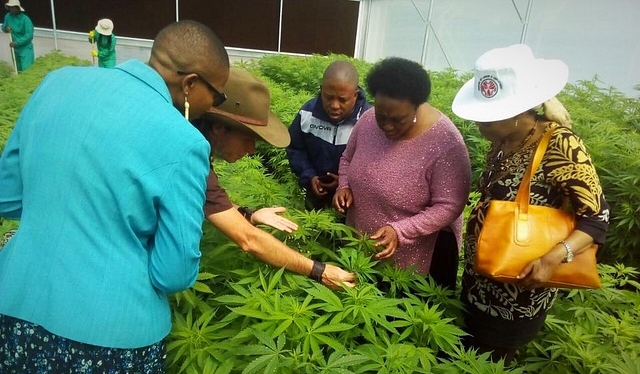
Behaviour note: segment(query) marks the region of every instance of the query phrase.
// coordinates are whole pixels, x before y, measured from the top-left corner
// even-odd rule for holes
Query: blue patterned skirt
[[[75,373],[143,374],[161,374],[165,372],[166,349],[164,340],[150,346],[133,349],[124,349],[101,347],[82,343],[67,339],[53,334],[36,324],[0,314],[0,374],[14,374]]]

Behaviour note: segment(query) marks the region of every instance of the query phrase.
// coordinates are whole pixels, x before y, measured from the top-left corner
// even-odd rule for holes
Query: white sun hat
[[[478,122],[490,122],[508,119],[533,108],[554,97],[564,88],[568,80],[568,68],[566,64],[559,60],[538,59],[534,58],[531,48],[523,44],[517,44],[504,48],[496,48],[484,53],[476,61],[474,71],[474,78],[465,83],[455,96],[452,105],[452,111],[461,118]]]
[[[23,7],[21,5],[19,0],[8,0],[5,5],[5,7],[7,7],[18,6],[23,13],[25,11]]]
[[[99,20],[95,28],[101,35],[109,36],[112,35],[114,26],[113,22],[109,19],[106,18],[104,19]]]

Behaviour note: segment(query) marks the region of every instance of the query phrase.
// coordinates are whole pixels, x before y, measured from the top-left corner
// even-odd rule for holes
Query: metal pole
[[[13,70],[15,74],[18,74],[17,63],[14,47],[12,47],[10,46],[12,60],[13,66]],[[14,30],[10,30],[12,31],[9,34],[9,39],[10,43],[13,43],[12,32]]]
[[[440,40],[436,32],[433,28],[431,22],[431,18],[433,7],[433,0],[430,1],[429,13],[427,19],[423,16],[414,0],[411,0],[414,7],[416,11],[426,26],[425,35],[425,39],[423,42],[423,48],[421,58],[422,65],[426,65],[426,61],[425,61],[429,35],[432,33],[435,39],[438,44],[443,55],[449,67],[452,68],[453,66],[447,54],[445,49]]]
[[[526,16],[523,24],[523,28],[520,40],[520,43],[523,44],[526,38],[526,33],[527,35],[529,21],[532,8],[533,4],[533,0],[529,0],[528,2]]]
[[[423,45],[420,62],[424,65],[426,65],[426,58],[428,47],[430,29],[432,12],[433,6],[433,0],[431,0],[429,6],[429,12],[426,21],[417,7],[418,6],[413,2],[415,8],[425,24],[425,32],[423,41]]]
[[[179,22],[180,18],[179,20],[179,0],[176,0],[175,3],[175,10],[176,22]]]
[[[283,0],[280,0],[280,10],[279,17],[278,36],[278,43],[277,52],[280,53],[281,51],[282,31],[283,10]]]
[[[57,34],[56,19],[56,15],[55,11],[54,0],[51,0],[50,3],[52,18],[53,33],[54,41],[54,46],[55,50],[58,50]]]
[[[360,59],[366,59],[365,51],[368,40],[370,19],[371,17],[371,0],[361,0],[360,3],[358,21],[358,29],[356,37],[356,42],[354,54],[354,57]]]

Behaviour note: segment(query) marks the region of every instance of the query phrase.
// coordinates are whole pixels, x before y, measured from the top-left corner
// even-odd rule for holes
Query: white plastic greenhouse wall
[[[429,70],[439,70],[449,67],[463,71],[471,71],[477,57],[489,49],[519,43],[529,44],[538,57],[561,59],[569,65],[571,81],[591,80],[596,74],[604,87],[612,86],[631,97],[638,97],[640,93],[633,87],[640,84],[640,0],[361,0],[355,56],[371,62],[389,56],[398,56],[420,62]]]
[[[633,87],[640,84],[640,0],[359,0],[360,9],[354,56],[372,62],[388,56],[399,56],[420,62],[429,70],[439,70],[450,67],[460,71],[471,71],[476,58],[486,50],[521,42],[529,44],[538,57],[562,59],[570,66],[570,81],[591,80],[597,75],[603,87],[613,86],[630,97],[639,97],[640,92]],[[36,29],[34,43],[37,57],[58,48],[64,53],[90,59],[86,35],[62,30]],[[118,62],[131,58],[147,60],[152,41],[118,36]],[[257,51],[228,47],[229,53],[233,61],[257,58],[276,51]],[[0,33],[0,59],[11,63],[11,57],[7,34]]]

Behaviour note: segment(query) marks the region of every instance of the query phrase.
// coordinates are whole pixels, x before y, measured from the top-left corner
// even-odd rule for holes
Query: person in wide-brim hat
[[[561,264],[570,262],[593,244],[602,245],[605,241],[609,218],[609,209],[595,168],[588,151],[581,139],[568,125],[569,114],[556,97],[568,83],[568,66],[561,61],[534,57],[531,48],[521,43],[507,47],[491,49],[476,59],[474,77],[463,85],[454,98],[452,109],[457,116],[475,122],[481,135],[490,142],[484,169],[478,179],[477,191],[481,194],[467,219],[464,241],[464,269],[461,282],[460,299],[464,307],[464,335],[462,342],[466,349],[488,354],[493,362],[501,360],[508,367],[518,351],[524,351],[526,345],[535,338],[544,325],[546,316],[558,293],[558,289],[546,287],[546,282],[558,269]],[[558,243],[544,249],[545,254],[525,264],[514,283],[504,283],[483,275],[475,270],[478,239],[483,231],[502,230],[492,225],[487,218],[494,214],[492,201],[514,201],[523,182],[531,209],[543,206],[558,209],[566,209],[569,204],[576,223],[575,229]],[[546,133],[549,138],[538,167],[529,174],[529,165]],[[530,187],[525,184],[530,175]],[[549,227],[556,222],[549,221]]]
[[[109,19],[105,18],[104,19],[100,19],[95,27],[95,30],[99,33],[103,35],[108,36],[112,35],[114,27],[113,21]]]
[[[27,70],[35,61],[34,44],[33,46],[34,28],[33,23],[21,5],[19,0],[9,0],[4,4],[8,12],[4,17],[2,24],[2,31],[10,35],[9,47],[13,50],[11,54],[14,70],[17,73]]]
[[[331,264],[324,264],[310,259],[290,247],[255,225],[267,225],[279,230],[290,233],[298,228],[297,224],[280,215],[287,210],[283,207],[272,207],[255,210],[245,207],[234,206],[225,190],[219,185],[217,176],[212,166],[207,182],[206,195],[204,207],[205,218],[243,250],[255,256],[259,259],[277,268],[284,268],[302,275],[306,275],[332,289],[340,289],[344,286],[351,287],[355,286],[355,275]],[[270,95],[267,86],[260,80],[244,68],[231,67],[229,79],[224,88],[226,100],[218,106],[210,108],[201,119],[193,122],[194,126],[201,132],[210,143],[212,156],[232,163],[246,155],[255,152],[256,140],[262,140],[276,147],[286,147],[290,141],[290,136],[286,127],[270,109]]]
[[[230,78],[224,89],[228,99],[219,106],[210,108],[197,125],[211,144],[214,157],[220,157],[229,162],[233,162],[245,155],[255,153],[255,141],[260,139],[276,147],[286,147],[290,142],[290,136],[287,128],[270,109],[270,92],[265,84],[245,69],[232,67],[230,71]],[[243,142],[238,142],[237,135],[243,133],[249,135]],[[235,142],[228,142],[230,137],[234,138]]]
[[[20,11],[24,12],[25,10],[21,5],[20,1],[18,0],[9,0],[5,3],[5,7],[7,8],[14,7],[19,7],[20,9]]]

